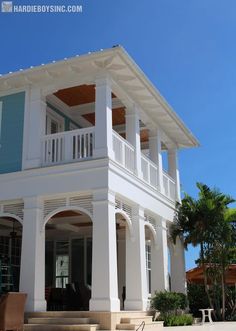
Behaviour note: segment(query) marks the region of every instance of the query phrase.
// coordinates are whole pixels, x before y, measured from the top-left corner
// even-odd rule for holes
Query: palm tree
[[[198,198],[195,199],[186,194],[181,204],[177,204],[174,222],[171,229],[171,236],[175,244],[176,238],[178,236],[182,237],[186,249],[189,244],[200,247],[199,261],[203,269],[203,273],[205,289],[209,300],[210,306],[214,309],[213,301],[209,292],[207,272],[206,264],[209,260],[209,252],[214,246],[217,240],[225,232],[221,231],[223,224],[226,230],[226,214],[228,210],[228,205],[235,201],[231,197],[220,192],[216,189],[210,189],[206,184],[196,183],[199,190]],[[225,296],[224,294],[223,303],[224,308],[225,306]]]

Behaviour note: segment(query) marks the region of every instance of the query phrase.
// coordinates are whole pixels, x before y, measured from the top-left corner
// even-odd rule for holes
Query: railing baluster
[[[115,160],[117,162],[120,164],[129,171],[133,173],[134,171],[134,147],[130,144],[123,138],[117,133],[113,130],[113,148]]]
[[[81,129],[59,133],[48,135],[45,136],[42,141],[42,162],[44,166],[50,165],[70,162],[91,157],[93,156],[94,140],[94,127],[91,128]]]

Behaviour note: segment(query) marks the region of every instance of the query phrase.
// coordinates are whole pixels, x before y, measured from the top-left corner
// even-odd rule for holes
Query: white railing
[[[129,171],[133,173],[134,173],[135,167],[135,151],[134,147],[117,133],[113,130],[113,148],[115,160],[117,162],[120,164]]]
[[[80,129],[64,132],[48,135],[44,136],[42,142],[42,162],[43,166],[73,162],[78,161],[84,159],[93,158],[94,140],[94,127],[89,127],[91,128]]]
[[[163,173],[163,182],[164,190],[164,194],[170,198],[170,199],[175,200],[175,182],[164,170]]]
[[[155,188],[157,188],[159,183],[158,182],[158,172],[157,165],[154,163],[147,157],[143,154],[141,154],[141,161],[142,179],[145,181],[150,185]]]

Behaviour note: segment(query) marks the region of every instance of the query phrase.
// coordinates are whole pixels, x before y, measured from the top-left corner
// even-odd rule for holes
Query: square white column
[[[161,216],[157,223],[157,246],[152,240],[151,251],[151,290],[153,296],[156,291],[160,291],[169,290],[168,262],[168,256],[167,233],[166,222]]]
[[[93,203],[93,237],[92,260],[92,297],[90,301],[90,310],[95,311],[120,311],[120,302],[118,298],[117,266],[117,248],[116,231],[115,208],[115,196],[110,192],[100,192],[94,194]]]
[[[145,244],[145,238],[144,215],[144,209],[139,206],[136,211],[133,212],[132,219],[132,223],[134,236],[134,240],[130,239],[130,235],[126,235],[126,291],[125,310],[139,310],[143,311],[147,310],[148,304],[147,281],[146,263]]]
[[[158,176],[157,180],[159,187],[161,193],[164,193],[163,178],[163,162],[162,157],[161,138],[161,133],[160,129],[156,129],[154,130],[150,130],[149,133],[149,156],[152,161],[157,165],[157,176]]]
[[[136,173],[140,178],[141,174],[141,150],[140,135],[140,131],[139,116],[138,111],[135,105],[134,105],[132,109],[126,109],[126,116],[125,114],[126,120],[126,139],[135,149],[135,171]]]
[[[170,247],[170,251],[171,273],[171,291],[185,293],[186,295],[186,282],[185,261],[185,257],[184,246],[181,239],[177,237],[176,240],[176,244],[170,244],[169,249]]]
[[[176,190],[176,200],[180,202],[181,201],[180,184],[180,180],[178,162],[177,148],[172,148],[172,149],[168,149],[168,172],[171,177],[175,180],[176,186],[175,184]]]
[[[100,157],[109,157],[113,158],[114,154],[113,150],[112,129],[112,98],[111,83],[109,77],[103,77],[96,80],[96,88],[95,111],[95,143],[94,156],[99,158]]]
[[[24,169],[39,167],[41,166],[42,148],[42,138],[45,134],[46,114],[46,103],[43,97],[39,88],[31,88],[28,93],[28,97],[26,100],[25,114],[24,125],[24,135],[23,158],[22,165]]]
[[[22,247],[21,258],[20,281],[20,291],[27,293],[26,311],[46,311],[45,290],[45,231],[43,226],[42,228],[43,220],[43,213],[41,201],[38,197],[31,197],[24,200],[24,215],[23,226]]]

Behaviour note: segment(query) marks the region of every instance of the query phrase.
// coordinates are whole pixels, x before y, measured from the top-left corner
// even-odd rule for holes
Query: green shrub
[[[165,316],[164,321],[164,326],[177,326],[192,325],[193,323],[193,319],[192,315],[186,314],[182,314],[184,315],[169,315]]]
[[[151,306],[156,310],[160,311],[161,315],[165,316],[166,315],[170,314],[171,312],[176,311],[179,309],[185,309],[187,306],[187,300],[186,295],[182,294],[183,293],[169,292],[165,291],[163,292],[155,292],[155,296],[151,299]]]
[[[209,301],[207,295],[206,296],[204,285],[198,284],[188,284],[188,297],[190,312],[196,317],[200,317],[202,316],[200,311],[199,310],[199,309],[208,308],[209,306]]]

